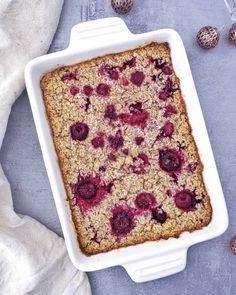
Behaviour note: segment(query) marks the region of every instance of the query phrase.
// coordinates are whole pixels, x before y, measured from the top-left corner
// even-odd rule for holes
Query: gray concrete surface
[[[94,295],[144,295],[236,295],[236,257],[230,251],[228,245],[230,238],[236,234],[236,93],[236,46],[230,44],[227,40],[227,27],[221,33],[221,40],[218,46],[210,51],[204,51],[195,44],[195,35],[199,28],[208,24],[220,27],[228,20],[228,15],[222,0],[209,0],[205,1],[193,0],[136,0],[135,6],[131,12],[123,17],[131,31],[137,33],[168,27],[174,28],[183,36],[200,99],[221,179],[230,215],[230,226],[226,233],[219,238],[194,246],[189,250],[187,266],[184,272],[162,279],[142,284],[136,284],[131,281],[124,269],[117,267],[90,273],[89,277]],[[29,103],[26,91],[19,98],[13,106],[6,135],[0,155],[1,162],[12,187],[15,210],[20,213],[32,216],[60,235],[62,234],[41,153]],[[82,21],[115,15],[110,6],[110,0],[65,0],[61,20],[50,51],[57,51],[67,47],[70,29],[73,25]]]

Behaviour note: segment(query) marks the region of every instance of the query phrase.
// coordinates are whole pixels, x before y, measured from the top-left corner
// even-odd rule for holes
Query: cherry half
[[[185,211],[193,210],[194,209],[197,202],[195,198],[195,196],[193,192],[189,190],[185,189],[183,190],[178,192],[174,197],[175,203],[178,208]]]
[[[89,129],[88,125],[82,122],[77,122],[70,126],[70,133],[73,140],[82,141],[83,141],[88,137]]]
[[[159,164],[162,170],[166,171],[167,172],[174,172],[180,169],[182,164],[182,160],[180,156],[175,150],[167,149],[165,150],[160,150],[159,153]]]
[[[111,227],[115,234],[126,234],[130,232],[133,228],[133,224],[132,217],[128,212],[128,211],[121,209],[117,210],[119,211],[114,212],[113,216],[111,219]]]

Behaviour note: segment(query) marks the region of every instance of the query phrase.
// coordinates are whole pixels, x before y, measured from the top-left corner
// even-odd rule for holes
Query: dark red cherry
[[[150,63],[154,63],[156,69],[161,69],[166,65],[166,61],[165,63],[162,58],[159,58],[155,59],[151,57],[149,57],[149,61]]]
[[[112,70],[108,72],[109,78],[112,80],[118,80],[119,78],[119,74],[117,70]]]
[[[105,166],[101,166],[98,174],[92,176],[92,175],[83,176],[79,175],[78,178],[77,183],[71,184],[71,187],[74,198],[76,204],[80,209],[83,215],[87,210],[88,210],[94,207],[95,207],[103,201],[111,191],[109,182],[108,184],[104,182],[101,178],[101,174],[106,171],[106,167]]]
[[[163,73],[166,75],[171,75],[172,73],[172,69],[168,66],[164,66],[162,69]]]
[[[173,81],[169,78],[166,80],[165,86],[163,90],[170,94],[171,95],[177,90],[175,86]]]
[[[143,109],[142,111],[142,103],[140,102],[135,102],[137,103],[130,104],[129,109],[130,113],[133,114],[142,113]]]
[[[137,71],[131,74],[131,82],[135,85],[139,87],[141,86],[145,78],[145,76],[143,72],[141,71]]]
[[[174,124],[171,122],[166,122],[164,126],[161,129],[161,135],[164,137],[171,137],[174,131]]]
[[[75,86],[71,86],[70,89],[71,96],[72,95],[74,96],[79,93],[79,88]]]
[[[181,159],[177,152],[173,150],[168,149],[166,150],[160,150],[159,153],[159,162],[161,169],[162,169],[167,172],[173,172],[178,170],[181,166]]]
[[[106,97],[104,96],[109,96],[111,88],[110,85],[104,83],[100,83],[97,87],[96,90],[98,95],[102,96]]]
[[[120,234],[125,234],[129,233],[132,229],[133,228],[132,224],[132,220],[130,215],[125,211],[119,211],[115,213],[111,221],[112,228],[115,233]]]
[[[125,61],[121,67],[118,69],[122,72],[123,71],[128,67],[132,68],[133,67],[136,65],[136,57],[133,57],[129,60]]]
[[[119,148],[123,147],[124,143],[124,138],[123,138],[121,130],[118,130],[115,135],[116,136],[110,135],[108,138],[108,140],[112,149],[118,150]]]
[[[170,117],[174,114],[177,114],[178,112],[178,111],[175,106],[171,105],[168,105],[165,107],[165,111],[163,115],[165,118]]]
[[[120,117],[119,118],[123,124],[128,124],[132,126],[138,126],[142,128],[143,129],[147,126],[147,122],[149,118],[149,113],[146,111],[144,111],[140,113],[120,113],[118,117]]]
[[[114,121],[117,120],[118,117],[116,112],[115,107],[113,104],[110,104],[106,106],[105,113],[104,117]]]
[[[193,162],[195,163],[189,163],[186,169],[188,172],[193,173],[196,169],[198,165],[198,162]]]
[[[70,130],[71,136],[73,140],[84,141],[87,137],[89,132],[89,128],[88,125],[82,122],[77,122],[70,126]]]
[[[149,209],[154,203],[155,205],[155,198],[153,194],[144,192],[139,194],[138,194],[135,201],[136,206],[140,209],[145,209],[143,210]]]
[[[100,172],[105,172],[106,171],[106,167],[104,166],[100,166],[99,169]]]
[[[79,80],[79,74],[75,73],[77,72],[72,72],[66,71],[61,78],[61,81],[66,82],[64,81],[69,81],[75,79],[75,80]]]
[[[152,218],[158,222],[159,223],[163,224],[167,219],[167,214],[163,209],[156,207],[158,208],[153,209],[152,212]]]
[[[115,162],[117,158],[115,157],[117,156],[112,153],[109,153],[108,156],[108,160],[111,161]]]
[[[129,153],[129,149],[125,148],[122,150],[122,152],[124,155],[128,155]]]
[[[144,140],[144,137],[140,136],[136,136],[138,137],[135,137],[135,142],[137,145],[141,145]]]
[[[177,193],[174,197],[175,203],[178,208],[183,210],[187,210],[194,209],[196,204],[196,200],[193,192],[190,191],[185,189]]]
[[[87,181],[80,183],[78,186],[78,191],[77,191],[80,197],[82,197],[84,199],[91,199],[96,196],[97,190],[97,186],[94,184],[88,181]]]
[[[103,148],[105,143],[104,138],[102,136],[98,136],[94,138],[93,138],[91,142],[93,146],[93,147],[97,149],[98,148]]]
[[[158,95],[159,99],[165,101],[170,97],[170,94],[169,93],[165,91],[161,91]]]
[[[86,96],[91,96],[92,92],[93,92],[93,88],[91,86],[87,85],[86,84],[83,88],[83,91]]]
[[[129,80],[126,78],[122,77],[121,81],[123,86],[128,86],[129,84]]]

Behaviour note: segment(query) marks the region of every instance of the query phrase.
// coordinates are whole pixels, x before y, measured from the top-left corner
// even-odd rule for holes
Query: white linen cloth
[[[21,295],[25,294],[42,295],[68,295],[77,294],[86,295],[91,294],[90,288],[86,274],[75,269],[69,259],[62,239],[32,218],[18,215],[14,212],[10,187],[0,165],[0,295]],[[16,98],[20,95],[24,88],[24,80],[23,71],[26,63],[34,57],[47,52],[56,29],[64,0],[0,0],[0,148],[4,136],[11,107]]]

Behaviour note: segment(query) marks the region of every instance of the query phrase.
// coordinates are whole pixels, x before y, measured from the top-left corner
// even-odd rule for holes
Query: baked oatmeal
[[[41,81],[41,89],[66,190],[81,250],[88,255],[104,252],[126,246],[173,237],[178,237],[182,232],[200,229],[210,223],[212,211],[209,198],[203,180],[202,173],[203,169],[189,123],[185,105],[180,88],[180,82],[175,74],[171,61],[170,50],[167,43],[152,43],[145,46],[125,52],[100,57],[73,65],[61,67],[45,75]]]

